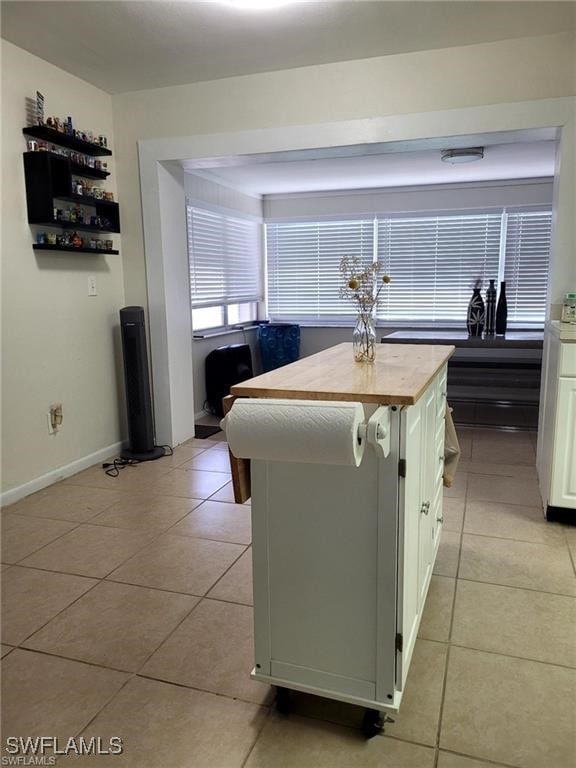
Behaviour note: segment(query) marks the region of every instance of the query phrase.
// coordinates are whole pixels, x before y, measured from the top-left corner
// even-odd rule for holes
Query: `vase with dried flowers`
[[[374,310],[381,292],[385,285],[391,282],[390,276],[383,274],[384,263],[380,260],[374,261],[367,265],[357,256],[343,257],[340,262],[339,268],[344,284],[340,290],[340,296],[351,301],[356,305],[358,312],[353,335],[353,354],[356,362],[374,362],[376,336],[374,324]]]

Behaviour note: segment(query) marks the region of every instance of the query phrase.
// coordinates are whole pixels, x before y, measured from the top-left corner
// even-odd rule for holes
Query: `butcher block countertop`
[[[376,344],[376,359],[374,363],[356,363],[353,358],[352,343],[342,343],[293,363],[235,385],[230,390],[235,397],[250,397],[350,401],[386,405],[390,404],[409,405],[416,403],[436,373],[454,352],[454,346],[449,345],[397,344]]]

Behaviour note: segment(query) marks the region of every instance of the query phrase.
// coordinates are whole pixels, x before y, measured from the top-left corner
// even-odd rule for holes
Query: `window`
[[[373,257],[373,220],[346,220],[308,223],[267,225],[268,287],[268,313],[275,318],[294,318],[314,320],[327,317],[354,316],[354,307],[338,297],[341,283],[338,265],[343,256],[357,256],[369,262]]]
[[[500,210],[489,212],[444,212],[431,215],[400,214],[396,215],[379,215],[373,218],[315,222],[271,223],[266,226],[269,308],[270,319],[333,322],[355,315],[354,306],[339,298],[340,278],[338,267],[342,255],[356,255],[368,262],[376,258],[382,259],[393,282],[389,289],[382,291],[377,310],[377,317],[384,322],[404,324],[426,323],[461,325],[464,321],[472,289],[478,279],[486,289],[490,279],[507,281],[508,319],[511,326],[541,326],[544,322],[552,212],[531,210],[508,212]]]
[[[192,312],[192,322],[194,330],[223,327],[257,319],[257,303],[262,300],[261,259],[261,224],[255,220],[195,206],[187,206],[188,247],[190,272],[190,289]]]
[[[472,287],[478,279],[485,288],[490,278],[498,278],[500,240],[501,214],[480,214],[387,218],[378,220],[378,257],[385,262],[385,271],[392,276],[393,286],[382,292],[377,311],[379,316],[389,321],[461,322],[466,315]]]
[[[527,324],[543,323],[545,315],[551,233],[551,212],[519,212],[505,214],[506,239],[505,252],[505,260],[503,278],[506,282],[508,312],[515,322]]]

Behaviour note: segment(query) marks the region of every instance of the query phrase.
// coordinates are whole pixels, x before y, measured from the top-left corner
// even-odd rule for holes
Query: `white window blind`
[[[384,261],[386,271],[392,278],[392,284],[381,293],[377,314],[386,321],[459,322],[466,318],[467,307],[475,282],[479,280],[485,289],[490,278],[498,279],[501,221],[501,213],[380,218],[378,222],[378,257]]]
[[[351,219],[344,221],[333,221],[267,224],[268,292],[268,305],[270,316],[276,319],[328,319],[355,315],[355,310],[352,304],[340,298],[341,277],[338,268],[341,258],[345,256],[357,256],[368,264],[373,259],[374,220]]]
[[[193,308],[257,301],[262,300],[261,261],[261,226],[259,222],[188,205],[187,211],[188,245],[190,276],[191,304]]]
[[[341,257],[358,255],[366,264],[377,257],[383,260],[393,283],[381,292],[377,314],[379,319],[391,323],[432,323],[452,325],[465,323],[468,303],[476,281],[481,281],[483,296],[491,278],[507,282],[508,322],[510,327],[536,326],[544,323],[551,230],[551,211],[531,210],[507,212],[501,209],[493,212],[465,212],[448,211],[432,215],[399,214],[336,221],[271,223],[267,225],[269,313],[271,319],[330,322],[355,315],[355,306],[339,297],[341,278],[338,268]]]
[[[507,214],[504,279],[506,283],[508,317],[515,323],[528,325],[533,324],[543,324],[545,318],[546,298],[546,289],[548,277],[552,216],[550,210],[541,212],[520,212]]]

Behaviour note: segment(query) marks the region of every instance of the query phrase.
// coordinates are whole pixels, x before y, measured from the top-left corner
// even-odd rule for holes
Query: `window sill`
[[[193,333],[193,342],[230,335],[237,333],[243,333],[243,332],[256,330],[258,326],[257,324],[251,324],[249,325],[232,327],[227,329],[207,330],[204,332]]]

